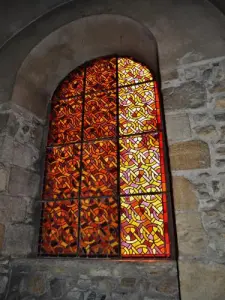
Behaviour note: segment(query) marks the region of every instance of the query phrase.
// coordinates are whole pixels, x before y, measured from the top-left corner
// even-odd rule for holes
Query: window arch
[[[46,150],[45,175],[43,184],[42,205],[42,213],[39,242],[39,255],[72,255],[80,257],[117,257],[121,258],[154,257],[170,257],[171,252],[168,228],[168,191],[166,181],[162,123],[161,116],[159,94],[157,83],[151,71],[144,65],[129,57],[120,57],[114,56],[96,59],[79,67],[70,73],[60,84],[52,97],[48,139]]]

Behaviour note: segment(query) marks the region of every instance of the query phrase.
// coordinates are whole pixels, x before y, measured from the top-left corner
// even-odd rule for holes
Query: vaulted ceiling
[[[66,3],[71,2],[78,2],[83,0],[41,0],[37,1],[27,0],[1,0],[0,3],[0,46],[17,33],[25,27],[36,19],[50,11],[55,8]],[[225,14],[225,0],[197,0],[198,4],[199,3],[210,2],[218,9]],[[174,2],[179,1],[182,3],[182,1],[186,2],[188,0],[173,0]],[[150,1],[158,1],[156,0],[147,0]],[[113,1],[114,0],[109,0],[108,2]],[[191,0],[195,2],[196,0]]]

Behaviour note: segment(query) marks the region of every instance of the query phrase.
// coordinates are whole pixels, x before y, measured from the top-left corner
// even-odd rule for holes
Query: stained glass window
[[[159,93],[156,81],[152,73],[147,67],[131,58],[115,56],[97,59],[85,64],[69,74],[62,82],[54,93],[51,103],[51,110],[45,164],[42,199],[42,213],[39,243],[39,255],[90,257],[127,258],[168,258],[171,254],[168,220],[169,191],[166,179],[164,151],[164,134],[162,127]]]

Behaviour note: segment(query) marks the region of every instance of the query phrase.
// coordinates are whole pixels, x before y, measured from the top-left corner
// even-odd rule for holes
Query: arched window
[[[64,79],[55,92],[52,98],[49,131],[46,153],[46,161],[42,200],[43,200],[39,247],[39,255],[72,255],[80,257],[116,257],[120,258],[141,257],[170,257],[170,245],[168,229],[167,191],[164,156],[163,135],[158,89],[154,76],[147,67],[131,58],[115,56],[97,59],[82,66],[73,71]]]

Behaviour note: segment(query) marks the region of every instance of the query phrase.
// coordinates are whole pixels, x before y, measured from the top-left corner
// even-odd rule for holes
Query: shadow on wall
[[[115,15],[95,15],[80,19],[62,27],[48,36],[33,49],[26,58],[18,72],[12,95],[12,102],[23,107],[43,120],[46,118],[46,110],[47,104],[54,90],[58,84],[69,72],[85,62],[98,57],[114,54],[132,56],[145,64],[158,75],[157,58],[157,46],[154,38],[150,31],[138,22],[126,17]]]

